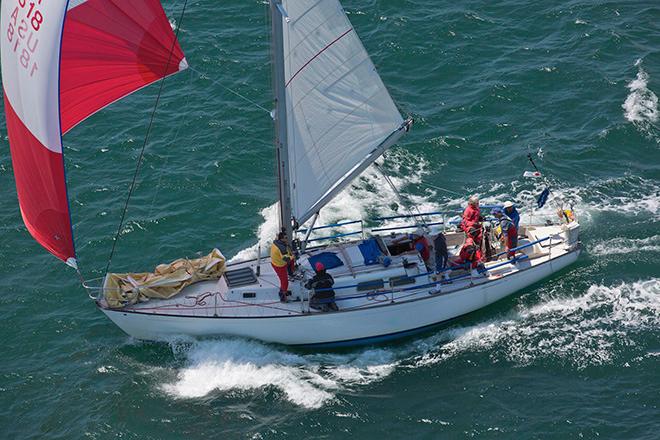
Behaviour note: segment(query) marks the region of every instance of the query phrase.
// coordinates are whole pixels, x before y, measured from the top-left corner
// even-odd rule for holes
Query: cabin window
[[[360,291],[371,291],[381,289],[384,287],[384,280],[380,279],[376,280],[371,280],[362,282],[357,284],[357,290]]]
[[[415,278],[409,277],[405,275],[404,276],[394,277],[390,278],[390,284],[393,288],[394,287],[411,284],[415,284]]]

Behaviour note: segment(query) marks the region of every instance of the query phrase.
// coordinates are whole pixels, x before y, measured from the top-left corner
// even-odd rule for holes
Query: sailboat
[[[520,225],[518,246],[507,250],[494,238],[495,228],[485,228],[483,234],[494,239],[489,258],[476,273],[456,262],[466,234],[453,226],[446,212],[421,212],[376,219],[380,226],[362,219],[331,225],[316,225],[321,209],[412,129],[413,121],[402,117],[338,0],[270,0],[275,137],[280,227],[296,251],[296,268],[289,280],[289,295],[280,299],[280,283],[269,256],[259,252],[255,259],[228,263],[219,250],[197,260],[182,259],[145,274],[108,274],[96,284],[85,280],[99,309],[127,334],[142,340],[164,340],[180,336],[205,337],[231,335],[290,345],[327,347],[381,342],[423,331],[478,310],[541,280],[575,262],[580,252],[579,224],[572,212],[542,223]],[[188,68],[188,62],[158,0],[50,0],[37,6],[19,0],[2,2],[2,71],[6,117],[21,214],[30,234],[52,254],[76,269],[77,263],[67,197],[62,148],[62,135],[93,113],[140,88]],[[320,262],[334,280],[332,308],[320,306],[310,282]],[[413,245],[420,240],[434,244],[434,253]],[[357,227],[353,232],[330,233],[349,226]],[[445,264],[429,261],[444,256]]]

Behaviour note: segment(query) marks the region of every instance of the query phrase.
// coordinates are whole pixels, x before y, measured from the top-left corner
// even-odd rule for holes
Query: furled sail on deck
[[[376,151],[381,144],[402,126],[403,120],[355,31],[340,4],[337,0],[283,0],[283,37],[287,124],[289,183],[292,215],[301,223],[308,219],[330,199],[332,195],[349,183],[354,176],[352,171],[361,166],[371,164],[383,151]]]
[[[75,266],[75,253],[66,187],[61,136],[75,125],[105,106],[157,80],[187,67],[184,56],[159,0],[53,0],[34,2],[23,0],[3,0],[0,13],[2,79],[6,120],[20,209],[26,227],[38,242],[57,257]]]

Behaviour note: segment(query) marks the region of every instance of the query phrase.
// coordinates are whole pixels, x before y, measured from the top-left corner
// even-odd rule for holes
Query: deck
[[[335,280],[334,288],[336,303],[341,311],[362,309],[415,300],[433,295],[444,295],[500,279],[548,261],[570,251],[564,240],[559,226],[528,227],[519,242],[519,250],[514,261],[508,262],[503,256],[486,264],[487,276],[472,277],[468,271],[457,269],[449,271],[450,281],[446,281],[442,274],[429,273],[418,252],[407,252],[397,255],[388,255],[386,247],[383,255],[389,257],[392,262],[387,266],[381,263],[367,264],[359,248],[361,240],[323,246],[308,250],[298,260],[298,269],[290,284],[292,295],[287,303],[281,303],[278,296],[279,281],[267,257],[228,265],[226,274],[216,281],[206,281],[189,286],[177,295],[169,299],[155,299],[124,307],[122,311],[148,314],[192,317],[253,318],[279,317],[334,312],[322,312],[309,307],[309,291],[304,288],[305,281],[315,275],[310,260],[321,253],[332,253],[341,261],[341,265],[328,270]],[[462,233],[446,233],[449,255],[456,256],[462,242]],[[389,241],[393,236],[383,236],[380,240]]]

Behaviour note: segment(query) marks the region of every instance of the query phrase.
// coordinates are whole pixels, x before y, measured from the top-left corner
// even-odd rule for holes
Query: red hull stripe
[[[22,216],[28,231],[40,244],[57,257],[65,262],[70,258],[75,258],[64,173],[63,154],[53,152],[46,148],[31,133],[16,114],[4,93],[4,103],[11,154],[18,198]]]
[[[66,132],[93,113],[135,91],[164,77],[179,71],[179,66],[184,56],[159,0],[89,0],[68,11],[64,27],[61,55],[60,96],[62,134]]]

